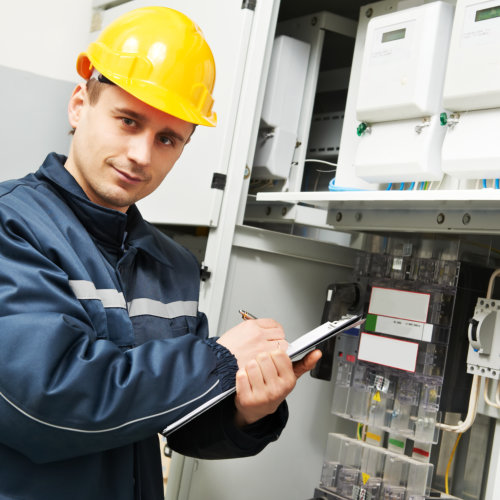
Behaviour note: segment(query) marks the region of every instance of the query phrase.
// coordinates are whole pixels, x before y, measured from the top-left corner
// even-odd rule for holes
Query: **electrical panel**
[[[422,498],[429,494],[433,468],[430,460],[433,446],[439,439],[437,423],[441,421],[444,412],[467,412],[471,380],[466,367],[468,346],[467,333],[477,300],[487,288],[491,270],[464,262],[374,254],[359,255],[353,281],[366,290],[358,296],[363,297],[366,322],[358,329],[352,329],[339,337],[335,343],[332,414],[358,422],[358,439],[330,433],[319,488],[336,494],[335,498],[363,499],[393,498],[397,499]]]

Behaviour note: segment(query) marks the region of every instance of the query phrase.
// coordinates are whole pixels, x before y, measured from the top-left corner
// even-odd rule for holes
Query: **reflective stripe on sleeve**
[[[122,292],[119,292],[115,289],[96,289],[95,285],[92,282],[83,280],[69,280],[69,284],[77,299],[82,300],[100,300],[105,308],[126,308],[126,304],[124,296]]]
[[[129,315],[131,317],[143,315],[149,315],[163,318],[170,319],[182,316],[188,316],[197,317],[197,307],[198,305],[196,301],[177,301],[166,304],[155,300],[143,298],[133,299],[128,305]]]
[[[197,301],[176,301],[168,303],[146,298],[138,298],[133,300],[126,304],[123,293],[115,289],[97,289],[92,282],[84,280],[69,280],[69,284],[77,299],[82,300],[100,300],[105,308],[127,308],[130,317],[148,315],[168,319],[184,316],[196,317],[198,305]]]

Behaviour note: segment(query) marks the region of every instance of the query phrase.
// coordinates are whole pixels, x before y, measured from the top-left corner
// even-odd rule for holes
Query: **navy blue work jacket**
[[[208,337],[206,317],[198,311],[199,267],[193,255],[142,219],[135,205],[126,214],[92,204],[64,166],[65,158],[51,153],[37,173],[0,184],[0,499],[39,500],[155,500],[163,498],[160,457],[157,433],[207,399],[233,386],[237,364],[231,353]],[[275,414],[242,430],[233,426],[234,401],[230,398],[170,436],[169,445],[180,453],[203,458],[225,458],[253,455],[279,436],[288,414],[284,403]]]

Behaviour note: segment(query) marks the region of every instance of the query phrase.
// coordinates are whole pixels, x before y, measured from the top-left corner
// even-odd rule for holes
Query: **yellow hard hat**
[[[89,79],[92,75],[94,68],[105,77],[142,101],[162,111],[191,123],[212,126],[216,125],[216,114],[212,111],[213,101],[212,94],[215,81],[215,64],[213,55],[200,28],[184,14],[166,7],[146,7],[133,10],[121,16],[105,28],[95,42],[90,43],[86,53],[80,53],[77,62],[77,71],[84,79]]]

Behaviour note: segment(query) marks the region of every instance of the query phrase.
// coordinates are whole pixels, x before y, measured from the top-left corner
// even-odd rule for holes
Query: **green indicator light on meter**
[[[447,119],[447,114],[446,112],[442,112],[440,115],[440,122],[441,126],[445,126],[446,125],[448,120]]]

